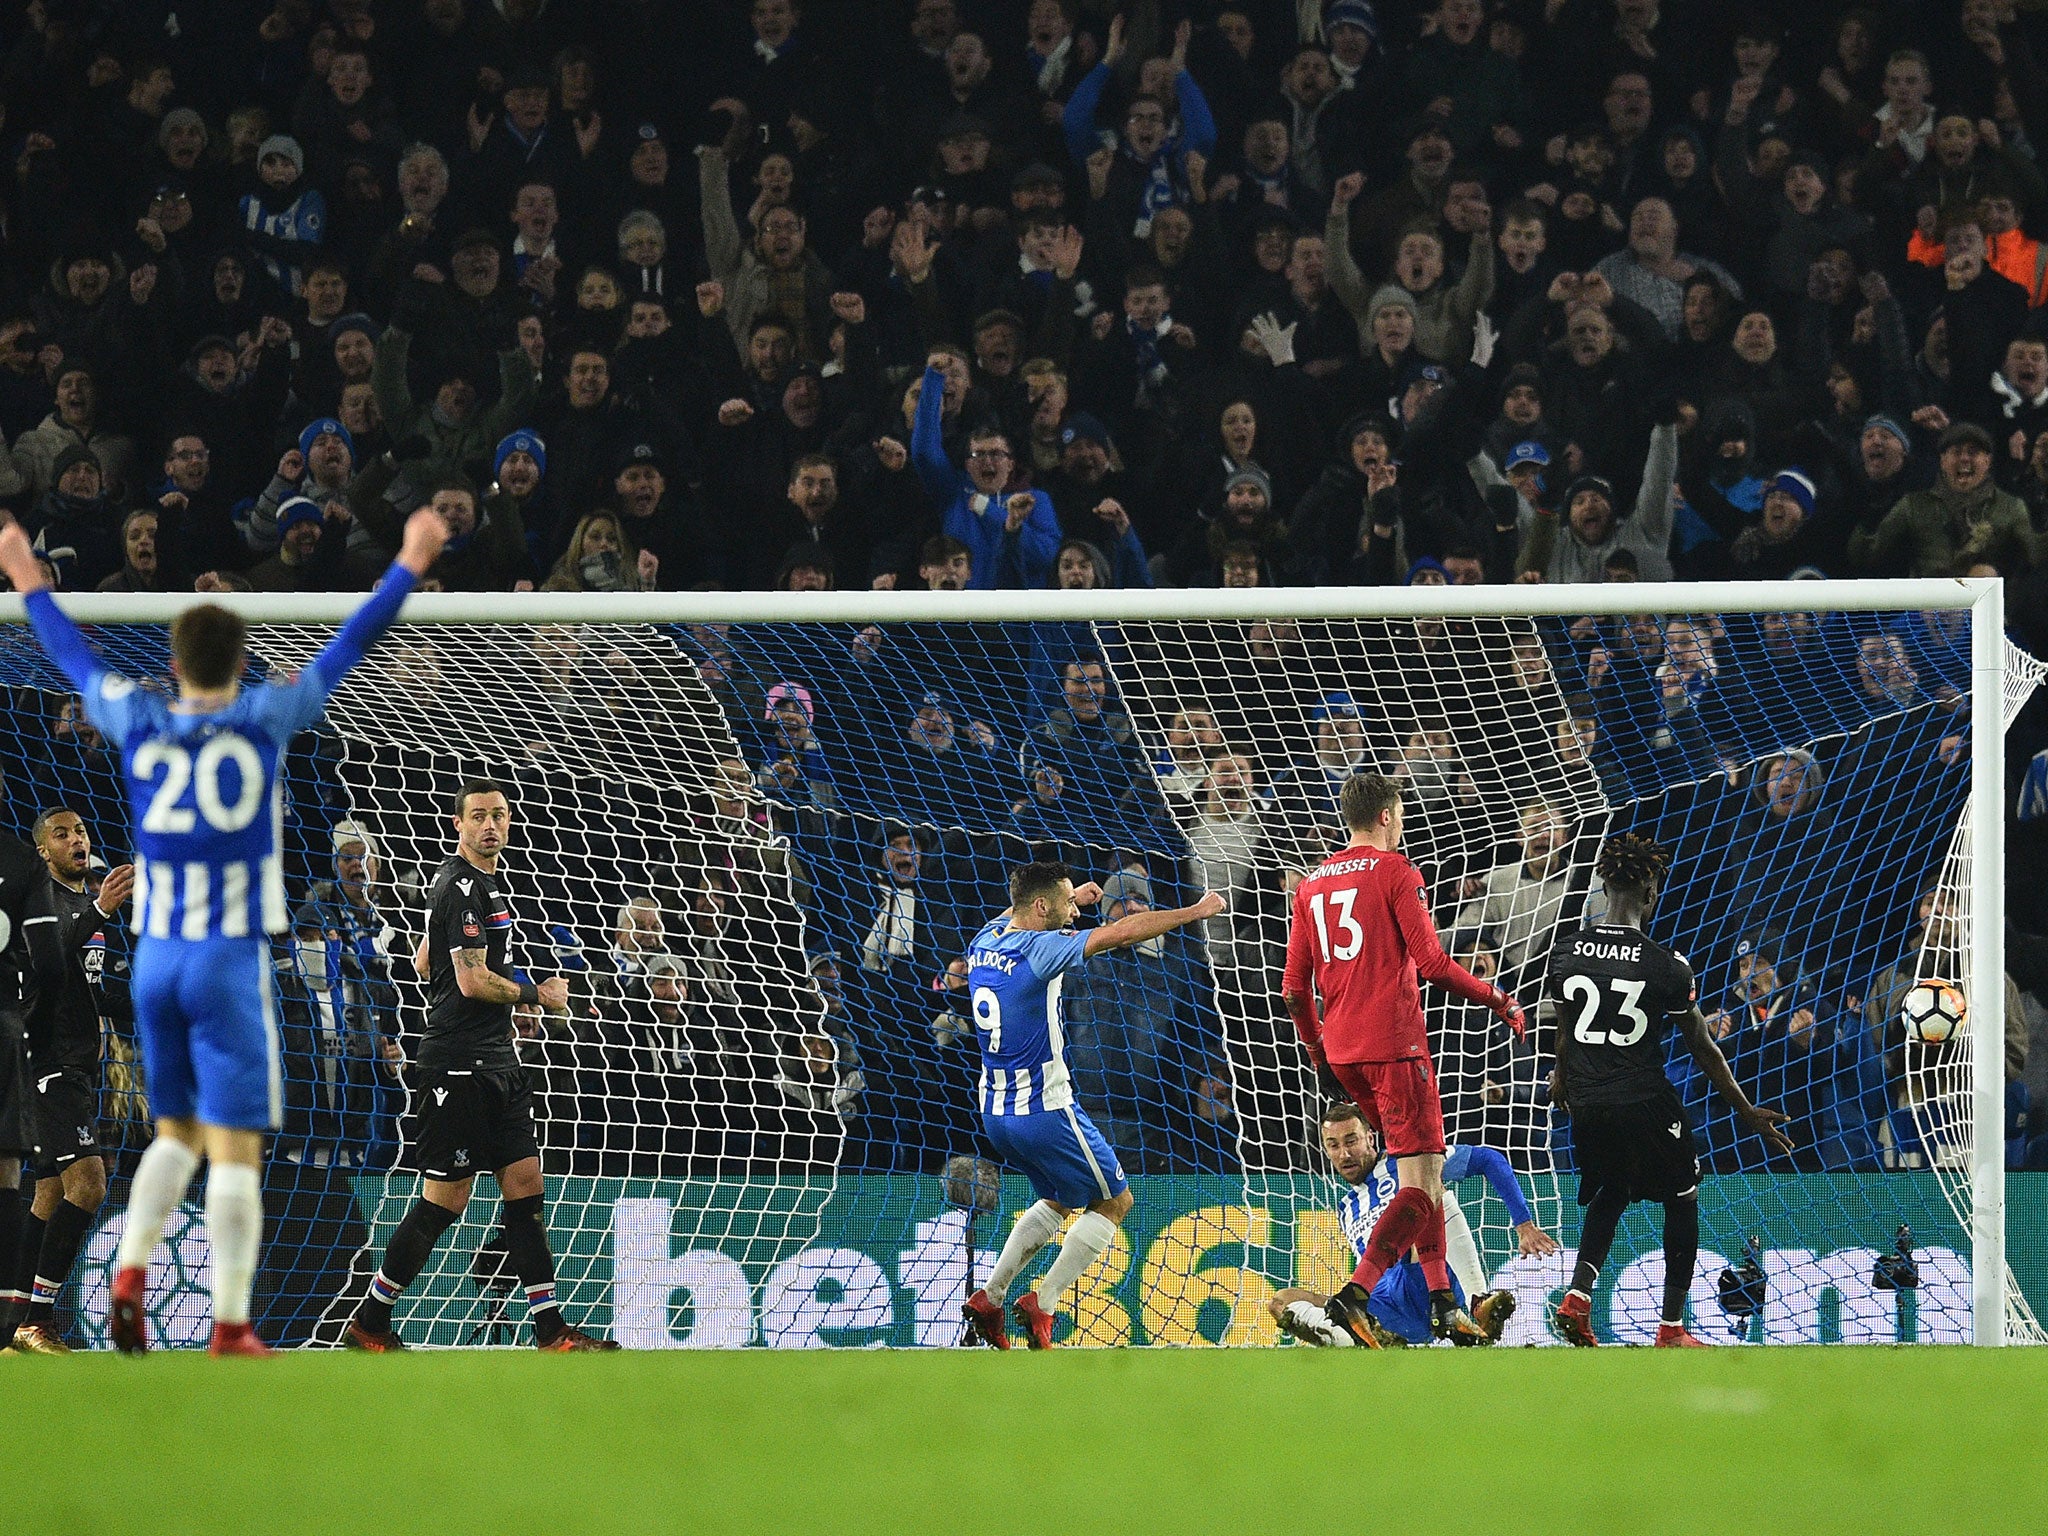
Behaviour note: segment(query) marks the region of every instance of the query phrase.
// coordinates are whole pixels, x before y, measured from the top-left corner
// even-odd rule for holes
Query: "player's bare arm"
[[[395,563],[407,569],[416,577],[424,577],[445,548],[450,536],[449,526],[441,514],[423,506],[409,517],[404,530],[401,547]]]
[[[23,595],[46,589],[49,585],[24,529],[9,515],[0,514],[0,576],[4,576],[15,591]]]
[[[1722,1098],[1733,1107],[1739,1120],[1762,1139],[1773,1155],[1786,1156],[1793,1150],[1793,1143],[1782,1125],[1787,1118],[1783,1112],[1753,1105],[1737,1082],[1702,1013],[1695,1004],[1681,1019],[1681,1030],[1689,1051]]]
[[[1133,946],[1164,935],[1176,929],[1220,914],[1225,908],[1225,900],[1219,893],[1209,892],[1192,905],[1172,910],[1131,913],[1116,921],[1091,930],[1086,937],[1085,952],[1090,957],[1108,950]]]
[[[480,948],[458,949],[453,952],[456,985],[462,996],[471,1000],[494,1004],[516,1004],[523,1000],[520,983],[491,971],[488,962],[488,950]]]
[[[421,982],[429,982],[431,978],[431,961],[429,940],[423,936],[413,953],[412,962],[415,973]]]

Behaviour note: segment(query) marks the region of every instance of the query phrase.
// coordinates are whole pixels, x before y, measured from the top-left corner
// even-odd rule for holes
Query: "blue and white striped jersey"
[[[1386,1203],[1392,1199],[1398,1188],[1396,1159],[1381,1157],[1362,1184],[1353,1187],[1339,1200],[1338,1209],[1341,1224],[1357,1258],[1363,1258],[1372,1233]],[[1447,1146],[1442,1178],[1446,1185],[1457,1183],[1473,1172],[1473,1148],[1452,1144]]]
[[[109,670],[101,673],[83,695],[87,717],[116,746],[122,763],[134,831],[136,874],[134,929],[145,937],[194,940],[282,933],[288,922],[281,857],[283,798],[279,764],[290,737],[319,718],[329,692],[311,668],[296,683],[247,686],[223,711],[192,715],[172,710],[169,699]]]
[[[1061,996],[1065,972],[1085,962],[1085,935],[1073,931],[1055,932],[1016,929],[1000,917],[979,931],[968,950],[970,1000],[983,1058],[977,1100],[986,1115],[1022,1115],[1067,1109],[1074,1101],[1066,1058]]]
[[[204,714],[176,711],[167,695],[142,687],[110,668],[45,590],[30,594],[25,605],[38,638],[79,692],[87,718],[118,750],[129,802],[136,871],[133,927],[143,938],[197,941],[281,933],[288,925],[281,858],[283,799],[280,766],[289,737],[318,720],[333,690],[391,624],[416,581],[409,570],[395,564],[376,589],[295,680],[250,683],[223,709]]]

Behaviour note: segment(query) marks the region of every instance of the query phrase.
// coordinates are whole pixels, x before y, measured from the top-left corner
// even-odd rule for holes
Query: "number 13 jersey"
[[[1694,976],[1685,958],[1632,928],[1601,924],[1561,938],[1553,948],[1549,968],[1549,995],[1556,1009],[1557,1029],[1569,1034],[1565,1090],[1570,1105],[1629,1105],[1670,1094],[1672,1087],[1663,1069],[1667,1031],[1690,1010],[1697,996]]]

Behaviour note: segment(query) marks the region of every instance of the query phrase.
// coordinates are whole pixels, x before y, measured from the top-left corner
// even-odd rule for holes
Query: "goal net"
[[[1265,1303],[1283,1286],[1333,1290],[1353,1263],[1318,1137],[1316,1088],[1277,997],[1291,882],[1344,838],[1334,792],[1349,772],[1378,767],[1408,784],[1407,843],[1450,951],[1534,1004],[1551,942],[1602,909],[1593,853],[1615,831],[1651,832],[1675,855],[1652,935],[1689,955],[1723,1049],[1750,1094],[1790,1115],[1795,1156],[1767,1162],[1681,1053],[1669,1063],[1706,1161],[1694,1327],[1744,1341],[1967,1340],[1986,1291],[1978,1254],[2003,1271],[1997,1156],[2004,1071],[1983,1045],[2004,993],[1981,985],[1980,865],[1997,841],[1970,831],[1980,747],[1968,583],[1647,589],[1668,611],[1633,615],[1611,589],[810,597],[418,599],[287,763],[289,932],[274,945],[287,1111],[264,1168],[268,1219],[257,1323],[283,1344],[332,1344],[419,1185],[407,1077],[424,1017],[413,961],[433,869],[452,851],[450,796],[475,775],[503,783],[515,810],[505,872],[525,971],[570,978],[571,1015],[519,1017],[520,1054],[535,1087],[559,1293],[571,1319],[637,1346],[956,1344],[959,1306],[1031,1191],[987,1162],[975,1104],[976,1048],[957,963],[1020,861],[1055,856],[1104,887],[1106,915],[1227,892],[1224,917],[1091,963],[1064,992],[1076,1092],[1133,1179],[1139,1204],[1111,1250],[1068,1296],[1077,1343],[1276,1343]],[[1455,1187],[1487,1285],[1517,1292],[1510,1342],[1551,1342],[1546,1305],[1566,1282],[1577,1225],[1569,1123],[1548,1105],[1549,1009],[1518,1044],[1484,1012],[1425,993],[1451,1141],[1501,1150],[1561,1254],[1524,1256],[1500,1198],[1479,1178]],[[22,626],[0,625],[0,679],[12,692],[0,749],[7,831],[59,801],[80,810],[108,863],[128,857],[114,764]],[[413,1344],[505,1344],[528,1338],[488,1178],[395,1314]],[[147,1135],[147,1100],[122,993],[129,939],[107,925],[103,1114],[116,1190],[65,1305],[96,1343],[126,1175]],[[1662,1264],[1654,1210],[1630,1214],[1594,1305],[1603,1337],[1635,1341],[1653,1331]],[[353,599],[247,600],[257,670],[285,673],[309,661]],[[151,1297],[168,1343],[204,1337],[205,1230],[195,1208],[173,1226]],[[163,611],[68,598],[110,660],[133,676],[165,676]],[[1974,1006],[1946,1044],[1907,1042],[1899,1002],[1923,979],[1952,981]],[[2009,719],[2040,679],[2039,664],[2006,647],[2002,707]],[[2019,1287],[1992,1288],[2009,1336],[2034,1336]],[[1912,1270],[1885,1260],[1908,1227]]]

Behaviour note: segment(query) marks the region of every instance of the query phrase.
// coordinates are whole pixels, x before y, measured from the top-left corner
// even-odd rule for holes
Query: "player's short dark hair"
[[[1625,833],[1609,838],[1601,847],[1596,866],[1598,875],[1608,890],[1620,889],[1640,894],[1654,885],[1661,885],[1671,861],[1670,851],[1662,844],[1639,834]]]
[[[1363,1116],[1358,1106],[1347,1100],[1332,1100],[1325,1103],[1319,1115],[1319,1124],[1325,1126],[1336,1124],[1348,1120],[1357,1120],[1363,1123]]]
[[[209,690],[223,689],[240,677],[246,655],[247,625],[240,617],[220,605],[208,603],[189,608],[180,613],[171,625],[171,653],[181,679],[196,689]]]
[[[1363,832],[1377,825],[1380,814],[1399,805],[1403,797],[1402,787],[1398,781],[1376,772],[1353,774],[1345,783],[1340,793],[1340,809],[1348,829],[1354,832]]]
[[[1039,860],[1017,868],[1010,876],[1010,894],[1012,907],[1020,907],[1042,896],[1052,895],[1060,883],[1071,879],[1071,872],[1064,862],[1056,860]]]
[[[72,807],[60,803],[48,807],[42,810],[35,819],[31,828],[31,843],[39,847],[50,823],[58,816],[68,814],[78,814]]]
[[[456,791],[452,803],[452,814],[459,819],[464,814],[467,800],[473,796],[495,793],[509,797],[503,785],[489,778],[475,778],[467,781]]]

